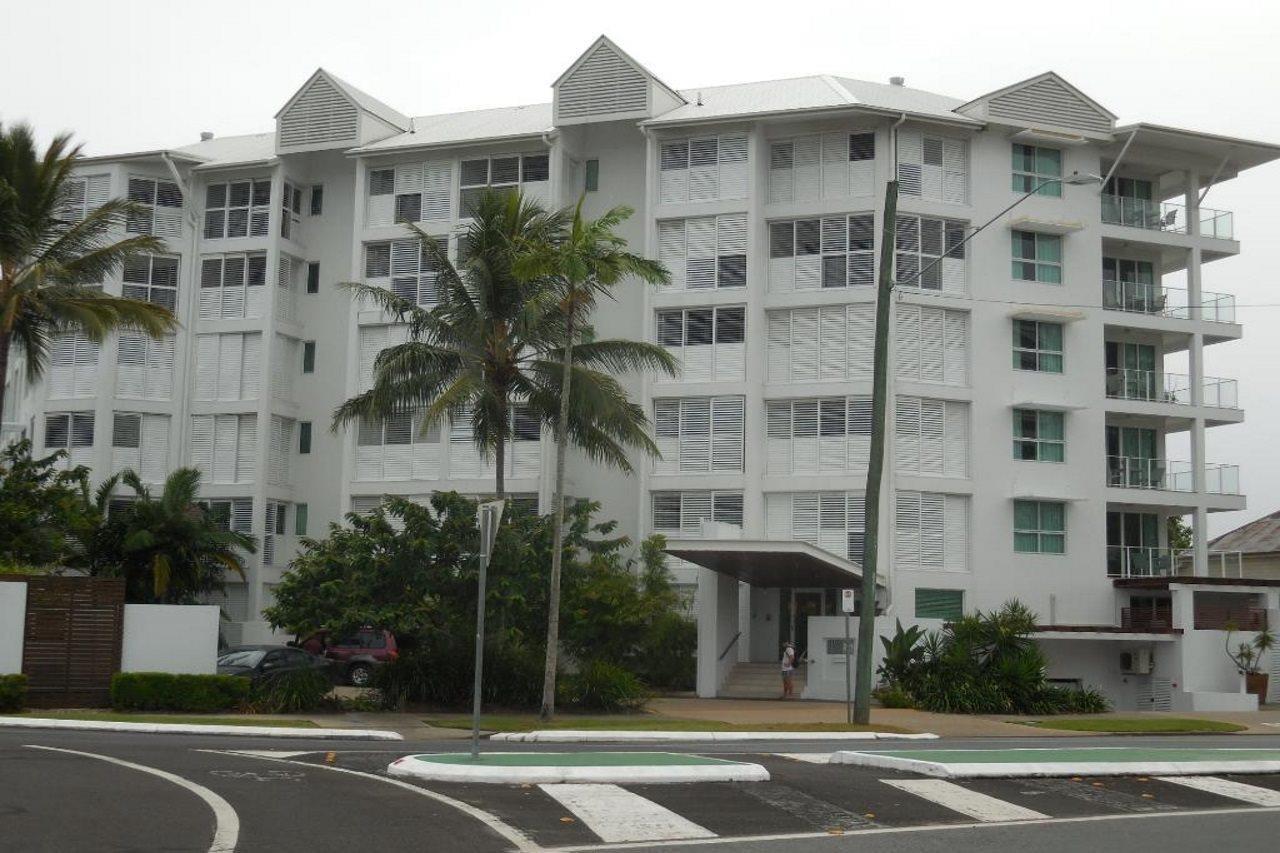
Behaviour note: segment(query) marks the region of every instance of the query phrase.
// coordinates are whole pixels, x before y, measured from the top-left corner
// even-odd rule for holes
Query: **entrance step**
[[[718,695],[725,698],[776,699],[781,696],[782,687],[780,667],[776,662],[739,662],[734,665]],[[806,669],[804,664],[797,669],[794,681],[794,694],[797,698],[802,695],[806,682]]]

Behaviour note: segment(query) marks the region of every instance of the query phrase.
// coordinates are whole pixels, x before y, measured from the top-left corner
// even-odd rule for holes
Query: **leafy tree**
[[[137,206],[123,199],[110,200],[77,222],[67,213],[71,190],[68,180],[80,157],[80,146],[72,147],[69,135],[58,135],[40,156],[30,127],[21,124],[0,130],[0,419],[12,345],[24,356],[26,373],[32,381],[43,375],[54,335],[76,330],[99,343],[114,329],[137,329],[157,337],[173,330],[177,323],[168,309],[145,302],[108,295],[88,286],[101,282],[132,255],[161,251],[164,244],[150,235],[133,235],[117,241],[114,237]]]
[[[1187,550],[1194,547],[1193,538],[1193,533],[1190,526],[1179,516],[1170,516],[1167,520],[1167,530],[1168,548],[1175,550]]]
[[[67,471],[61,463],[66,451],[60,451],[38,459],[32,457],[30,440],[24,439],[4,448],[0,453],[0,561],[17,568],[65,565],[79,556],[82,544],[91,534],[100,518],[90,500],[87,468],[80,466]]]
[[[530,275],[552,278],[564,327],[559,407],[555,423],[556,459],[553,510],[555,516],[541,718],[546,721],[554,714],[560,613],[563,528],[566,497],[564,493],[565,470],[571,422],[577,340],[601,296],[611,296],[613,288],[628,278],[651,284],[665,284],[671,279],[661,264],[626,251],[627,243],[614,230],[634,212],[628,207],[615,207],[594,221],[583,218],[581,199],[561,240],[532,245],[516,266]],[[617,341],[607,349],[614,371],[633,371],[654,364],[672,374],[675,366],[664,349],[648,343]],[[626,472],[632,469],[625,457],[607,460]],[[649,445],[637,437],[628,443],[648,449]],[[601,346],[584,339],[584,346]]]
[[[209,592],[221,590],[225,571],[244,577],[244,553],[254,553],[254,538],[229,528],[229,519],[220,517],[198,499],[200,472],[192,468],[179,468],[168,476],[159,495],[155,497],[134,471],[126,471],[105,480],[96,492],[96,507],[105,520],[90,539],[86,561],[93,575],[125,578],[127,601],[146,603],[188,603]],[[135,498],[110,506],[112,492],[119,483],[131,488]]]

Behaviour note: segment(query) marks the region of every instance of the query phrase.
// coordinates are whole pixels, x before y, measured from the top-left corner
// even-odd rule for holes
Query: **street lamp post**
[[[1074,173],[1064,178],[1049,178],[1038,184],[957,243],[905,281],[895,281],[893,277],[893,249],[896,239],[897,180],[891,180],[886,185],[877,291],[876,322],[874,336],[871,451],[864,500],[864,544],[862,589],[857,648],[857,685],[854,697],[854,722],[865,725],[870,723],[870,695],[875,635],[874,631],[880,504],[887,416],[888,336],[889,299],[894,287],[914,283],[944,259],[964,246],[977,235],[1046,186],[1053,184],[1084,185],[1102,183],[1099,175]]]
[[[480,725],[486,594],[487,571],[498,527],[505,504],[502,500],[480,503],[477,514],[480,536],[479,565],[474,667],[471,755],[473,760],[478,758],[479,729]]]

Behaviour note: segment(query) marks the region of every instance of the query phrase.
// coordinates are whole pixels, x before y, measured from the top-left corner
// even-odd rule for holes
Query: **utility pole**
[[[881,238],[874,337],[872,412],[870,455],[865,495],[863,574],[858,632],[856,687],[854,699],[854,722],[865,725],[870,723],[870,698],[874,652],[879,516],[886,432],[888,351],[890,302],[894,279],[894,259],[898,182],[892,179],[886,185]]]
[[[478,759],[484,644],[487,571],[505,502],[498,500],[480,504],[478,508],[478,523],[480,534],[479,568],[474,667],[471,754],[473,760]]]

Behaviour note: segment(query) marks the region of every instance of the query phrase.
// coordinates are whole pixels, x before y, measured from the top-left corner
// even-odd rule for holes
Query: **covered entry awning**
[[[858,564],[805,542],[793,540],[761,540],[669,539],[664,552],[721,574],[726,574],[757,587],[774,588],[810,587],[823,588],[847,588],[861,583],[862,569]],[[878,578],[877,585],[884,586]]]

